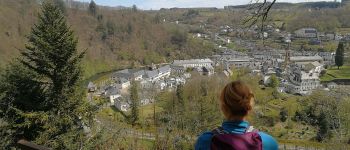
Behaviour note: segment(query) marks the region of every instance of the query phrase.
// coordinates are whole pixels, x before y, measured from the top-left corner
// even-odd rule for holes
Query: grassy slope
[[[328,69],[326,75],[322,76],[321,79],[323,81],[330,81],[334,79],[350,79],[350,66],[344,66],[342,67],[341,68],[340,66],[339,71],[337,67],[333,67],[330,69]]]

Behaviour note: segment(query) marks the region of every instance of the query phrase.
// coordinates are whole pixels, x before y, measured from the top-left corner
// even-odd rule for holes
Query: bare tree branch
[[[250,14],[244,19],[244,24],[248,24],[250,27],[254,25],[260,21],[261,22],[260,26],[261,26],[260,30],[263,31],[264,27],[264,24],[267,19],[269,14],[272,7],[276,2],[276,0],[273,0],[270,2],[266,0],[263,0],[261,3],[260,0],[251,0],[249,7],[246,9],[248,10]]]

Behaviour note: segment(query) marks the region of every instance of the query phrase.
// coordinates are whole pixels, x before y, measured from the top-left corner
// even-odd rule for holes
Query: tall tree
[[[185,105],[184,102],[184,89],[183,84],[179,84],[176,89],[176,97],[180,106],[181,107]]]
[[[130,105],[131,109],[131,113],[129,117],[130,121],[130,122],[132,125],[132,126],[136,125],[137,120],[138,122],[139,116],[139,104],[138,87],[136,81],[132,81],[131,83],[130,92],[130,98],[131,102]]]
[[[323,113],[325,112],[321,112],[318,118],[318,125],[319,127],[316,138],[319,141],[321,141],[325,139],[326,138],[329,131],[329,124],[330,124],[327,119],[325,114]]]
[[[95,2],[93,1],[95,0],[91,0],[89,4],[89,13],[93,15],[94,17],[96,15],[97,11],[97,6]]]
[[[64,13],[66,13],[66,6],[64,1],[62,0],[53,0],[53,3]]]
[[[28,37],[29,42],[21,52],[20,63],[10,66],[4,75],[5,81],[1,84],[0,88],[3,95],[1,99],[1,109],[0,114],[8,124],[8,129],[12,130],[14,134],[9,135],[12,140],[9,145],[19,139],[24,138],[55,149],[77,149],[82,146],[84,137],[83,127],[87,127],[91,121],[93,114],[92,108],[83,98],[82,94],[78,89],[78,85],[81,75],[80,63],[85,53],[79,53],[77,49],[77,40],[74,36],[73,31],[68,27],[64,16],[62,12],[57,6],[49,2],[45,2],[42,6],[42,12],[39,16],[38,22],[32,29]]]
[[[343,66],[344,62],[344,44],[343,42],[339,42],[338,47],[336,51],[335,58],[335,63],[337,66],[339,70],[339,67]]]
[[[137,12],[138,10],[137,6],[135,4],[132,6],[132,10],[133,12]]]
[[[184,117],[186,109],[184,92],[184,88],[183,84],[179,84],[176,89],[176,99],[177,101],[176,110],[179,112],[175,114],[178,116],[176,116],[179,120],[178,119],[181,129],[185,128],[184,127]]]

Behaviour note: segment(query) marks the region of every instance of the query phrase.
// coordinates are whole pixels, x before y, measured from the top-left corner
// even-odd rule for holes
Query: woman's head
[[[222,111],[226,118],[230,120],[235,119],[243,119],[252,109],[253,102],[254,98],[254,96],[251,90],[247,85],[240,81],[234,81],[226,85],[222,91],[220,99],[220,107]]]

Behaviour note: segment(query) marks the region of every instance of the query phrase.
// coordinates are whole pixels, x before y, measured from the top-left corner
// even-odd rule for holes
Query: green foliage
[[[106,26],[106,30],[108,31],[106,31],[108,35],[114,35],[116,30],[116,25],[114,24],[115,23],[109,20],[107,20]]]
[[[219,93],[221,89],[215,88],[219,85],[224,86],[224,81],[217,77],[205,77],[197,75],[194,75],[194,77],[184,85],[179,85],[176,91],[170,93],[161,99],[165,99],[164,112],[159,113],[159,122],[161,123],[159,127],[173,131],[185,131],[185,135],[197,134],[205,129],[209,129],[215,127],[219,123],[220,123],[223,117],[221,115],[216,98]],[[182,140],[186,140],[186,137],[181,137],[177,137]],[[177,135],[183,134],[181,132]]]
[[[139,119],[139,103],[140,99],[139,101],[138,90],[138,86],[136,82],[134,81],[131,82],[130,92],[130,96],[131,104],[130,102],[131,113],[129,117],[129,120],[133,127],[134,126],[135,126],[137,122]]]
[[[185,104],[184,93],[184,89],[182,84],[179,84],[176,89],[176,95],[178,102],[180,105],[180,107],[184,108]]]
[[[138,65],[147,65],[153,63],[161,63],[170,62],[175,59],[187,59],[195,57],[203,57],[213,53],[214,46],[211,42],[200,39],[188,38],[187,26],[177,25],[165,22],[157,23],[154,19],[155,13],[152,11],[139,11],[136,13],[130,10],[113,10],[103,7],[97,7],[97,12],[95,16],[90,14],[88,8],[81,5],[65,13],[68,18],[68,23],[79,38],[78,48],[87,48],[83,62],[84,70],[84,77],[88,78],[97,73],[113,70],[123,67],[130,67],[134,61]],[[0,66],[4,66],[12,59],[18,56],[19,50],[13,49],[13,45],[18,45],[20,50],[24,48],[23,43],[26,39],[23,35],[30,32],[30,27],[35,19],[39,5],[35,0],[13,0],[11,1],[2,1],[0,9],[5,11],[0,11],[0,22],[4,22],[0,27],[0,32],[5,34],[0,34],[0,41],[3,41],[0,45]],[[179,30],[187,40],[181,43],[181,46],[171,41],[174,30]],[[173,20],[172,17],[159,11],[159,19]],[[114,28],[107,29],[107,22],[114,24]],[[6,32],[10,33],[11,39],[6,35]],[[83,8],[87,11],[78,11]],[[11,18],[21,18],[20,20]]]
[[[267,85],[270,87],[274,88],[274,89],[278,87],[280,83],[279,84],[279,79],[275,76],[277,75],[272,74],[274,75],[271,75],[270,79],[270,83]]]
[[[286,109],[284,107],[280,112],[280,119],[283,123],[284,122],[286,121],[288,117],[288,113]]]
[[[249,73],[249,69],[247,68],[234,68],[234,67],[230,70],[234,73],[231,75],[231,80],[234,80],[232,81],[238,80],[245,76]]]
[[[179,46],[180,47],[184,46],[184,44],[185,44],[187,40],[187,36],[186,32],[182,31],[178,30],[180,29],[175,29],[172,34],[171,39],[171,43]]]
[[[336,28],[341,27],[341,25],[340,20],[336,17],[339,12],[332,10],[322,10],[322,15],[320,15],[320,11],[314,11],[310,12],[306,10],[302,10],[293,13],[285,14],[285,15],[289,16],[282,19],[286,20],[286,24],[287,30],[293,32],[298,29],[305,27],[312,27],[324,32],[331,32],[336,30]]]
[[[336,51],[335,58],[335,63],[337,67],[338,65],[338,68],[344,65],[344,43],[340,42]]]
[[[319,130],[317,134],[316,139],[319,141],[323,141],[325,138],[326,140],[326,138],[329,133],[330,127],[329,128],[330,124],[328,121],[324,112],[321,112],[321,113],[318,117],[317,119],[319,123],[318,122],[319,126]]]
[[[7,147],[11,147],[15,140],[22,138],[56,149],[76,149],[81,146],[80,142],[85,138],[82,128],[87,126],[91,123],[93,114],[93,108],[84,101],[82,95],[78,89],[78,83],[81,77],[80,62],[85,54],[77,52],[77,41],[73,33],[67,25],[64,16],[57,6],[50,3],[44,3],[42,7],[42,12],[39,16],[39,20],[28,37],[29,42],[21,53],[20,64],[15,63],[8,67],[3,76],[4,81],[1,85],[1,92],[3,96],[1,99],[1,116],[9,124],[7,128],[14,132],[14,134],[8,134],[11,140]]]
[[[321,76],[321,81],[331,81],[335,79],[350,79],[350,66],[346,65],[348,66],[344,66],[338,69],[335,67],[329,68],[327,69],[327,73],[325,75]]]
[[[347,135],[349,134],[343,131],[347,131],[347,126],[349,123],[348,119],[342,117],[350,112],[348,111],[350,110],[344,111],[344,107],[348,107],[346,99],[341,97],[347,92],[339,90],[335,91],[326,92],[318,91],[307,97],[301,101],[305,106],[302,111],[297,111],[294,118],[298,121],[301,121],[311,125],[318,126],[318,131],[315,137],[318,141],[333,140],[337,142],[341,142],[347,138],[339,135],[342,134]],[[338,138],[335,139],[331,139],[334,133],[337,134],[334,136]]]

